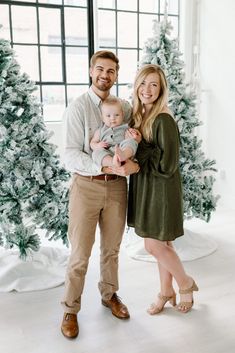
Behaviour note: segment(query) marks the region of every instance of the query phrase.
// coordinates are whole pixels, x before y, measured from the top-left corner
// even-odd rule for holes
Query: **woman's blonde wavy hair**
[[[149,142],[152,138],[152,126],[154,121],[159,113],[163,110],[167,103],[168,97],[168,93],[166,77],[164,72],[160,66],[153,64],[148,64],[140,68],[136,75],[134,83],[133,100],[133,107],[132,126],[135,128],[140,130],[144,138]],[[160,91],[158,97],[154,103],[149,115],[143,123],[143,118],[144,108],[138,96],[138,90],[142,83],[145,79],[147,75],[152,73],[157,73],[160,78]]]

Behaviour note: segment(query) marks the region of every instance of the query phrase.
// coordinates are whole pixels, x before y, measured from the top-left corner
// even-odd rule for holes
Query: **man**
[[[95,231],[98,223],[100,228],[100,280],[98,285],[101,295],[101,303],[110,309],[113,315],[120,319],[128,319],[130,316],[127,308],[116,294],[119,288],[118,283],[118,255],[125,224],[127,193],[127,182],[125,176],[138,171],[138,164],[128,160],[123,167],[117,167],[118,174],[103,174],[113,172],[107,167],[99,167],[93,162],[91,157],[90,140],[96,129],[100,126],[101,120],[100,103],[110,95],[110,90],[117,78],[119,66],[119,59],[111,51],[98,51],[92,56],[90,64],[90,75],[92,79],[92,85],[86,93],[76,99],[67,109],[65,115],[67,125],[65,159],[67,168],[73,173],[73,177],[70,191],[69,210],[69,238],[71,246],[71,253],[66,274],[64,298],[62,302],[64,309],[64,314],[61,328],[63,335],[69,338],[75,338],[79,332],[77,314],[81,307],[81,298],[90,255],[95,239]],[[130,105],[123,101],[123,109],[127,120],[131,111]]]

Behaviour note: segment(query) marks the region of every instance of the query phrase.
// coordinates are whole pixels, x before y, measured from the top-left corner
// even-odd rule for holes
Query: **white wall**
[[[234,20],[235,16],[235,0],[199,0],[200,38],[200,85],[202,90],[200,118],[204,123],[204,127],[201,128],[202,135],[208,157],[216,159],[219,172],[217,175],[216,189],[221,196],[220,202],[223,206],[234,207],[235,203],[235,189],[234,185],[235,167],[234,157],[235,145],[235,113],[234,109],[235,99],[235,47],[234,42],[235,24]]]

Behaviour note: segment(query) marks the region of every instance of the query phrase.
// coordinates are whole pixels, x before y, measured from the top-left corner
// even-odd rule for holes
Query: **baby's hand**
[[[95,149],[104,148],[108,148],[109,146],[109,144],[107,142],[101,141],[97,143],[96,143],[95,147],[94,145]]]

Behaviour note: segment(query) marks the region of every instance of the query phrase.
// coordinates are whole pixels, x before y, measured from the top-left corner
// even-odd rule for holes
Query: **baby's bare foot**
[[[112,163],[114,167],[120,167],[121,166],[121,162],[118,155],[116,153],[113,157],[113,159]]]
[[[118,145],[116,145],[115,148],[115,156],[116,154],[119,158],[120,162],[125,161],[125,155],[124,153]]]

